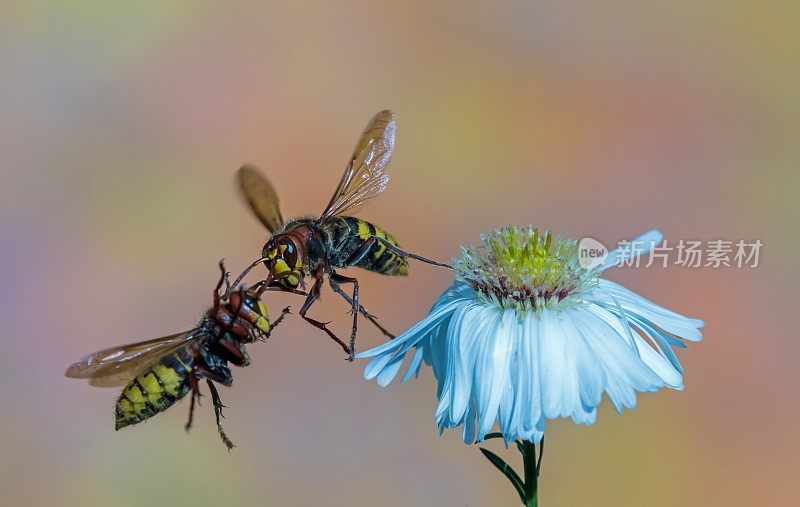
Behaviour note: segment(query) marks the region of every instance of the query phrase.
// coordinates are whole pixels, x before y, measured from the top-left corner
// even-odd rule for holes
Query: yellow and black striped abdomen
[[[189,392],[188,369],[192,366],[187,362],[188,357],[181,358],[176,354],[163,359],[159,364],[155,364],[150,370],[137,376],[124,388],[116,404],[116,429],[136,424],[166,410]]]
[[[347,239],[341,242],[341,254],[345,254],[343,265],[357,266],[377,273],[389,275],[404,276],[408,274],[408,263],[391,250],[389,246],[400,247],[392,235],[375,225],[359,218],[351,217],[342,217],[341,219],[347,226],[346,231]],[[369,247],[365,247],[365,243],[372,237],[376,238]]]

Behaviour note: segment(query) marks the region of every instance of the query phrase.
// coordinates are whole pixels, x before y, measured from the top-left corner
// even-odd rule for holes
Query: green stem
[[[528,507],[538,507],[538,470],[535,444],[525,441],[518,440],[517,444],[523,457],[523,461],[525,481],[525,501],[524,505]]]
[[[522,440],[514,441],[523,458],[524,478],[520,478],[518,474],[504,461],[497,455],[485,448],[480,449],[484,455],[499,471],[503,473],[512,484],[520,497],[521,503],[527,507],[538,507],[538,477],[540,472],[543,453],[544,439],[542,439],[538,459],[535,444]],[[502,438],[502,434],[498,433],[487,434],[485,439]]]

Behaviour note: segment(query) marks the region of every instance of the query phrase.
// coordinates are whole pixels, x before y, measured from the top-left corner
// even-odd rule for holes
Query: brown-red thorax
[[[251,343],[257,340],[260,335],[259,331],[268,334],[270,327],[266,307],[256,292],[241,288],[229,294],[227,301],[221,300],[221,304],[209,310],[209,316],[212,321],[220,326],[244,343]]]

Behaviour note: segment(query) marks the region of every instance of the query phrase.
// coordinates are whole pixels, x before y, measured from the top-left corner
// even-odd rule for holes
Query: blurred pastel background
[[[761,239],[764,245],[757,269],[615,269],[609,277],[668,307],[706,320],[705,340],[681,352],[687,390],[639,396],[639,408],[619,416],[606,405],[593,428],[560,421],[550,423],[541,482],[542,505],[797,505],[800,500],[800,407],[798,396],[798,192],[800,184],[800,41],[797,2],[554,2],[446,3],[412,2],[241,4],[214,2],[5,2],[0,7],[0,489],[4,505],[514,505],[518,500],[504,479],[454,432],[439,437],[434,423],[435,383],[429,370],[410,384],[383,389],[362,380],[363,363],[348,364],[335,344],[293,316],[266,344],[252,345],[253,366],[235,371],[236,383],[221,393],[228,406],[226,429],[239,446],[229,455],[217,439],[210,402],[203,405],[191,435],[184,434],[186,403],[144,424],[118,433],[112,429],[115,393],[62,377],[66,366],[83,354],[108,346],[151,338],[190,327],[209,303],[221,256],[236,272],[257,256],[266,234],[234,193],[232,172],[246,160],[264,167],[279,188],[285,215],[319,212],[329,198],[358,134],[374,111],[392,107],[398,116],[398,137],[389,190],[362,214],[391,231],[409,249],[443,260],[498,225],[534,223],[573,237],[591,236],[611,244],[657,226],[670,239]],[[416,263],[408,280],[361,273],[363,303],[392,330],[403,330],[423,316],[451,275]],[[345,334],[349,324],[344,303],[329,293],[312,313]],[[266,300],[273,310],[302,300],[275,294]],[[362,350],[381,340],[365,325],[359,343]],[[516,464],[513,454],[489,445]]]

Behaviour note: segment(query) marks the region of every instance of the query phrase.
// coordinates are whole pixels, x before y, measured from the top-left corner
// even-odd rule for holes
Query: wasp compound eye
[[[254,309],[253,310],[257,309],[257,304],[255,298],[249,295],[246,295],[243,300],[243,304],[250,309]]]
[[[288,266],[292,267],[296,265],[297,261],[297,251],[293,243],[288,242],[284,245],[285,247],[282,253],[282,257],[283,257]]]

